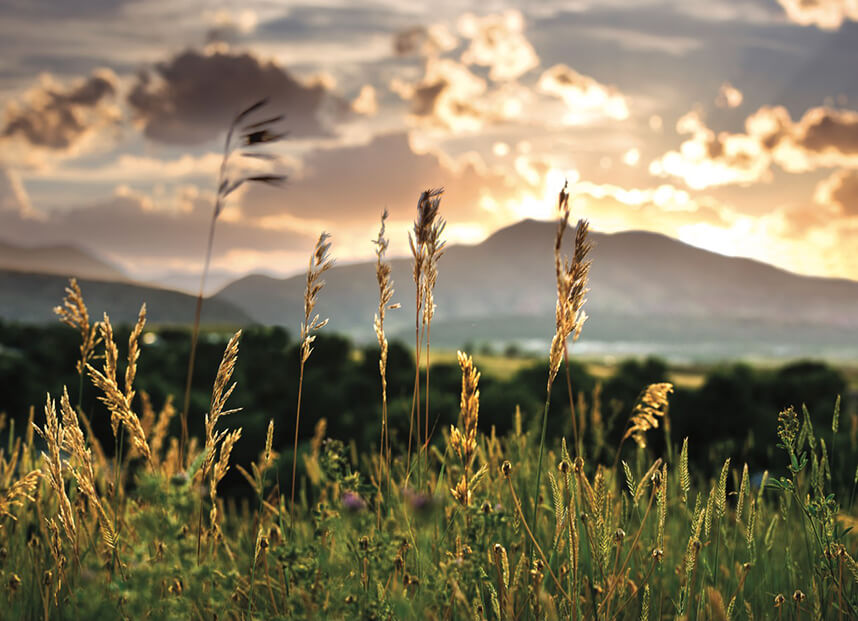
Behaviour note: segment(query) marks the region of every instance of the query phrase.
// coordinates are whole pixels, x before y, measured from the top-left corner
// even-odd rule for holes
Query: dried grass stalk
[[[65,289],[66,294],[62,306],[58,306],[53,309],[61,322],[79,331],[81,335],[80,358],[76,364],[77,372],[82,375],[86,365],[92,357],[100,339],[100,333],[98,329],[98,324],[91,324],[89,314],[76,278],[71,278],[68,285]]]
[[[110,550],[114,550],[118,542],[118,537],[108,516],[103,503],[97,491],[95,471],[91,451],[86,445],[86,440],[79,424],[77,416],[70,404],[67,392],[64,388],[61,404],[63,431],[63,448],[72,455],[74,463],[72,471],[79,488],[95,510],[99,524],[102,530],[102,538]]]
[[[61,455],[61,450],[64,443],[64,431],[57,416],[55,403],[48,394],[46,401],[45,410],[46,423],[43,429],[35,427],[35,431],[46,442],[48,452],[43,455],[48,481],[56,496],[58,505],[57,515],[64,534],[73,547],[76,559],[79,555],[78,551],[77,528],[70,501],[66,493],[63,475],[63,463]]]
[[[321,321],[318,314],[312,315],[318,300],[318,295],[325,283],[320,277],[333,266],[334,262],[329,256],[330,245],[328,233],[322,232],[315,246],[314,251],[309,260],[304,298],[304,318],[301,324],[301,351],[298,394],[296,412],[292,470],[290,516],[294,518],[294,504],[300,415],[303,386],[304,366],[312,351],[312,344],[316,337],[315,333],[329,323],[327,319]]]
[[[135,366],[134,370],[126,372],[126,392],[122,391],[116,379],[118,354],[109,317],[105,312],[100,328],[105,347],[105,359],[102,372],[87,363],[87,370],[93,382],[104,394],[99,398],[108,408],[111,413],[111,423],[115,436],[118,432],[119,423],[123,424],[131,438],[133,445],[152,468],[153,464],[145,432],[139,419],[132,409],[131,404],[134,394],[133,387],[127,380],[133,381],[136,370],[136,356],[138,355],[136,347],[129,351],[129,366]],[[145,303],[141,309],[138,320],[139,332],[135,327],[138,337],[145,319]]]
[[[646,447],[645,432],[658,427],[658,420],[666,414],[668,406],[668,396],[673,390],[673,386],[670,382],[650,384],[644,391],[635,406],[629,420],[629,424],[623,436],[622,440],[632,437],[641,449]]]
[[[378,310],[374,317],[374,329],[380,347],[379,368],[382,390],[382,422],[380,442],[380,461],[386,465],[389,492],[390,449],[389,440],[387,394],[387,369],[389,346],[384,330],[384,322],[387,310],[398,309],[400,305],[391,303],[394,291],[391,275],[391,265],[384,259],[390,242],[385,237],[385,224],[389,214],[386,208],[381,216],[381,224],[377,239],[373,240],[376,250],[376,274],[379,290],[379,301]]]

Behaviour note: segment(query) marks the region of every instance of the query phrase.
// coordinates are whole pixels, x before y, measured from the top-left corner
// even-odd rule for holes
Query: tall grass
[[[229,469],[242,428],[226,426],[234,370],[239,363],[239,332],[224,345],[201,441],[191,436],[183,449],[167,431],[174,412],[169,399],[159,411],[134,385],[146,312],[142,311],[122,357],[107,316],[93,328],[79,287],[71,285],[65,320],[81,334],[80,364],[110,411],[116,451],[108,457],[65,389],[58,401],[49,394],[41,415],[0,449],[0,593],[3,618],[26,619],[503,619],[848,619],[858,617],[858,543],[851,529],[858,521],[832,484],[831,457],[836,445],[839,464],[858,452],[856,433],[839,439],[839,399],[830,425],[815,427],[806,409],[785,408],[773,422],[772,439],[783,451],[782,461],[770,464],[774,475],[738,468],[727,454],[716,473],[693,472],[688,464],[695,447],[687,438],[674,448],[665,425],[670,385],[646,386],[622,430],[607,427],[596,404],[590,409],[588,436],[580,425],[571,452],[565,438],[547,438],[547,408],[525,420],[513,403],[514,430],[502,437],[480,425],[480,374],[467,352],[457,355],[462,376],[458,421],[431,444],[426,418],[415,420],[420,454],[414,461],[406,446],[390,447],[385,409],[378,451],[357,456],[321,422],[303,453],[302,493],[296,496],[298,439],[303,372],[316,331],[325,324],[313,313],[325,271],[331,267],[324,233],[316,245],[307,275],[288,516],[285,495],[266,475],[279,467],[272,419],[257,462],[236,467],[249,483],[255,506],[219,496],[218,486]],[[558,274],[557,324],[549,356],[548,392],[567,354],[566,340],[580,332],[588,262],[586,224],[579,224],[573,257]],[[380,302],[376,327],[383,345],[383,315],[393,290],[383,267],[384,227],[377,238]],[[417,290],[423,304],[431,301],[426,285],[435,279],[421,268]],[[652,453],[650,440],[660,432],[669,449],[663,457]],[[621,439],[615,450],[603,445],[612,431]],[[415,467],[423,479],[416,488],[408,483]],[[420,403],[418,373],[413,400],[415,415]],[[422,263],[432,250],[416,252]],[[131,448],[118,450],[127,435]],[[562,192],[560,220],[565,225]]]
[[[245,108],[234,117],[227,130],[218,177],[214,205],[210,221],[199,291],[196,301],[181,420],[182,425],[179,451],[180,461],[184,462],[186,444],[188,440],[188,427],[187,423],[201,317],[206,282],[211,261],[216,223],[230,196],[247,183],[262,183],[272,185],[280,185],[286,178],[284,174],[263,174],[249,172],[241,165],[237,170],[232,166],[236,152],[246,159],[268,161],[276,161],[277,157],[269,153],[258,151],[255,147],[276,142],[285,137],[285,133],[276,131],[275,126],[283,119],[283,115],[277,115],[252,122],[248,122],[254,114],[261,110],[267,103],[267,99],[262,99]]]

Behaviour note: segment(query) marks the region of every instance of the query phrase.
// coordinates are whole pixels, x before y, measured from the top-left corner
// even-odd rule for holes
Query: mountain
[[[61,275],[66,276],[75,275],[80,278],[110,281],[129,281],[128,277],[118,268],[82,249],[71,245],[62,245],[35,247],[20,246],[0,240],[0,270]]]
[[[149,321],[153,323],[188,324],[193,321],[196,297],[183,293],[125,282],[114,282],[85,279],[78,279],[92,319],[100,319],[103,311],[108,313],[114,323],[131,323],[135,321],[141,304],[146,301]],[[8,270],[0,270],[0,319],[36,323],[57,321],[52,309],[61,303],[68,280],[63,276],[47,274],[37,274]],[[202,316],[204,322],[243,325],[251,322],[250,317],[242,310],[226,300],[208,300],[204,303]]]
[[[592,233],[593,248],[590,290],[585,308],[590,316],[578,348],[608,351],[625,342],[628,350],[656,351],[665,347],[687,352],[691,357],[710,348],[715,357],[737,354],[812,355],[858,353],[858,283],[846,280],[799,276],[757,261],[723,256],[693,247],[660,234],[634,231],[611,234]],[[526,220],[499,231],[476,246],[451,246],[440,260],[432,338],[435,343],[458,346],[464,343],[538,340],[540,348],[553,334],[555,293],[553,255],[554,223]],[[373,262],[337,266],[325,274],[326,283],[316,311],[331,319],[331,328],[363,341],[373,340],[372,319],[377,307],[377,289]],[[298,327],[303,314],[304,275],[281,280],[253,274],[224,287],[214,298],[234,303],[259,322]],[[392,260],[395,298],[404,308],[387,313],[388,334],[413,340],[414,308],[410,258]],[[570,255],[574,233],[566,235],[566,255]]]

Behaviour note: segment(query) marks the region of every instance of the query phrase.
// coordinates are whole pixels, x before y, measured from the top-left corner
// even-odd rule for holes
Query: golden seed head
[[[652,558],[657,562],[661,562],[663,558],[664,554],[664,551],[660,548],[656,548],[652,550]]]
[[[574,465],[574,471],[578,474],[582,474],[584,469],[584,461],[582,457],[578,456],[575,460]]]
[[[798,589],[793,593],[793,598],[795,602],[800,602],[806,599],[806,595],[800,590]]]
[[[500,555],[503,551],[503,547],[501,544],[497,543],[493,545],[493,551],[495,555]]]
[[[624,530],[620,528],[619,528],[615,531],[614,536],[614,538],[615,542],[620,543],[625,539],[626,534]]]
[[[779,607],[784,604],[785,600],[785,596],[781,593],[778,593],[774,598],[774,607]]]
[[[651,476],[651,482],[654,488],[658,489],[661,485],[662,481],[661,470],[655,470]]]
[[[558,469],[561,473],[565,474],[569,473],[569,472],[571,468],[568,460],[564,460],[559,461],[561,462],[558,465]]]
[[[512,468],[512,467],[511,463],[507,460],[506,460],[502,463],[501,470],[504,477],[509,478],[511,474]]]
[[[751,569],[752,568],[752,564],[748,562],[744,562],[742,566],[742,569],[744,573],[748,573]]]

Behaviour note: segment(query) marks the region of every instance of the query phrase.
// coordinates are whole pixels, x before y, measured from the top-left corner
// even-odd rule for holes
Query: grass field
[[[231,382],[240,355],[240,332],[226,346],[213,387],[203,438],[169,434],[188,412],[179,412],[170,401],[156,405],[134,390],[145,307],[126,345],[117,345],[109,319],[93,322],[79,289],[72,283],[59,317],[81,333],[79,383],[31,412],[28,426],[9,425],[8,444],[0,452],[0,574],[4,599],[2,618],[14,619],[848,619],[858,617],[858,565],[854,510],[857,435],[841,429],[839,401],[831,415],[814,421],[796,404],[780,413],[769,437],[757,441],[778,444],[780,457],[767,472],[751,471],[724,454],[718,470],[694,472],[688,458],[699,448],[672,436],[668,413],[673,384],[642,385],[641,397],[622,421],[621,440],[613,446],[597,399],[574,413],[571,437],[545,437],[548,397],[542,417],[526,425],[517,413],[510,434],[500,437],[480,425],[480,371],[509,375],[534,360],[431,352],[431,361],[455,362],[462,372],[457,424],[432,434],[429,431],[429,360],[435,261],[443,248],[437,213],[439,193],[423,193],[414,232],[418,322],[426,339],[418,341],[411,431],[405,444],[392,446],[386,432],[386,339],[383,330],[390,283],[385,281],[383,227],[377,240],[380,301],[376,326],[381,351],[378,386],[384,396],[378,419],[365,422],[379,430],[376,450],[358,454],[349,438],[338,437],[336,414],[318,424],[314,438],[300,444],[297,431],[305,366],[312,364],[312,344],[324,321],[312,316],[328,260],[325,236],[320,237],[307,278],[297,404],[282,404],[296,420],[273,413],[255,464],[231,464],[231,453],[241,438],[243,413],[230,410]],[[575,255],[568,261],[557,255],[557,333],[548,354],[547,396],[554,381],[567,383],[568,345],[580,333],[587,284],[587,223],[575,230]],[[114,446],[103,446],[92,433],[88,414],[75,404],[85,385],[109,407]],[[221,497],[218,485],[232,467],[247,478],[247,495]],[[686,386],[701,381],[700,369],[675,370],[672,381]],[[839,471],[855,472],[850,484],[834,490]],[[568,214],[561,192],[559,240],[565,231]],[[273,438],[283,428],[287,439],[279,456]],[[292,481],[277,474],[291,461]],[[593,374],[609,373],[606,365],[589,366]]]

